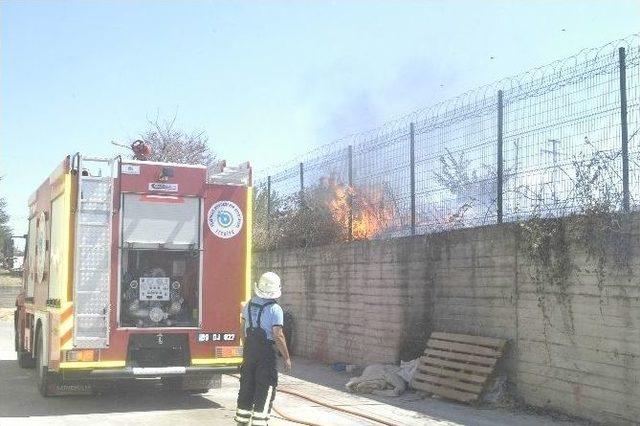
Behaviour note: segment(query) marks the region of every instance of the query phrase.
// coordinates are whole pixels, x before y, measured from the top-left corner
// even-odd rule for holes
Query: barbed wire
[[[640,209],[640,141],[637,137],[640,121],[640,33],[593,49],[586,49],[575,55],[475,89],[459,96],[403,116],[378,128],[350,135],[277,166],[258,172],[257,186],[262,200],[259,229],[262,247],[332,243],[343,238],[389,238],[413,234],[421,234],[543,216],[556,217],[582,211],[600,201],[632,209]],[[622,92],[627,94],[628,122],[622,120]],[[628,154],[622,155],[622,130],[628,130]],[[627,190],[622,198],[623,163],[628,167]],[[625,93],[621,84],[622,64],[627,72]],[[590,173],[598,182],[584,181]]]
[[[465,92],[457,96],[418,110],[402,115],[375,128],[350,134],[296,156],[287,161],[260,169],[255,172],[258,181],[274,171],[294,167],[301,162],[307,161],[315,157],[350,145],[354,147],[381,139],[391,140],[409,132],[409,123],[414,123],[418,127],[427,127],[446,126],[448,122],[481,114],[483,109],[478,107],[490,108],[494,106],[498,90],[505,92],[505,102],[512,102],[516,100],[557,89],[559,87],[577,82],[598,73],[606,73],[617,67],[616,56],[618,48],[623,47],[627,50],[628,65],[640,64],[640,33],[635,33],[624,38],[613,41],[599,47],[583,49],[574,55],[560,59],[513,76],[507,77]],[[598,65],[604,58],[612,61]]]

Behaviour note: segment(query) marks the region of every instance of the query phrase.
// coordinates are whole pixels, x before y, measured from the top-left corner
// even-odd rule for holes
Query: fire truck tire
[[[210,389],[192,389],[185,391],[189,393],[189,394],[193,394],[195,395],[200,394],[204,394],[208,393]]]
[[[25,351],[21,344],[22,340],[20,336],[20,332],[18,328],[18,315],[16,310],[14,318],[14,323],[15,349],[17,354],[17,358],[18,364],[20,368],[35,368],[35,360],[29,352]]]
[[[20,340],[18,334],[18,310],[14,311],[14,347],[16,352],[19,352],[19,344]]]
[[[189,388],[188,385],[183,378],[172,378],[166,377],[161,379],[161,385],[163,390],[169,392],[176,392],[194,394],[201,394],[209,392],[209,388]]]
[[[25,351],[19,351],[17,354],[18,364],[20,368],[31,369],[35,367],[35,360],[31,355],[31,354]]]
[[[175,392],[183,392],[183,382],[182,378],[170,377],[162,377],[161,380],[161,386],[164,391]]]
[[[40,330],[38,328],[38,332],[36,334],[36,358],[35,362],[37,373],[37,382],[39,391],[42,396],[47,397],[52,395],[49,389],[50,381],[50,374],[47,366],[43,366],[42,362],[43,344]]]

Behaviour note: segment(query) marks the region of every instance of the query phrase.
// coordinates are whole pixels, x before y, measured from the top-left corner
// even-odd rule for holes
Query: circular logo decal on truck
[[[220,201],[213,204],[208,213],[207,220],[209,228],[214,235],[220,238],[227,239],[236,236],[242,228],[243,222],[243,215],[238,205],[230,201]]]

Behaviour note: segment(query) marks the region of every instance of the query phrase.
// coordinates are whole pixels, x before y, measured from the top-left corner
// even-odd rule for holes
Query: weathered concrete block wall
[[[432,283],[435,300],[432,321],[434,330],[505,338],[512,342],[517,339],[517,311],[516,307],[517,251],[512,227],[505,226],[500,228],[490,227],[464,230],[440,235],[435,238],[443,242],[435,268],[435,278]],[[509,372],[514,372],[514,346],[510,344],[506,361]]]
[[[281,251],[257,255],[254,264],[254,274],[270,269],[277,271],[282,276],[285,293],[281,300],[283,307],[294,315],[296,325],[294,351],[298,354],[325,361],[346,360],[356,363],[366,363],[395,360],[401,351],[414,349],[412,355],[417,355],[416,349],[429,333],[432,304],[432,287],[424,284],[429,280],[429,269],[424,266],[430,259],[424,240],[406,240],[386,243],[370,242],[295,251]]]
[[[558,253],[551,255],[551,267],[536,265],[523,247],[522,237],[516,225],[462,230],[441,234],[383,241],[361,242],[298,250],[285,250],[256,254],[254,273],[270,269],[282,274],[284,289],[281,304],[296,317],[294,353],[325,361],[344,361],[356,363],[389,362],[412,358],[420,353],[430,332],[435,330],[509,338],[510,344],[505,365],[515,395],[528,404],[556,409],[578,416],[613,424],[636,424],[640,418],[640,275],[640,226],[637,219],[632,224],[626,262],[621,262],[613,256],[596,258],[575,241],[567,241],[564,250],[569,267],[561,270],[563,277],[557,277]]]
[[[517,312],[517,360],[517,389],[530,404],[556,407],[575,415],[613,424],[640,424],[640,274],[640,241],[635,222],[632,235],[631,256],[628,266],[618,259],[607,258],[603,275],[598,275],[598,260],[586,254],[582,248],[574,246],[571,255],[571,269],[566,280],[552,283],[548,279],[536,280],[525,262],[519,262]]]
[[[19,286],[10,286],[0,285],[0,308],[11,308],[15,306],[16,297],[22,288]]]

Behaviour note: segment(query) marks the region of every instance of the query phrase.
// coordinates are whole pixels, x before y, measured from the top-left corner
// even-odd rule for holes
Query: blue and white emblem
[[[243,224],[243,214],[239,207],[234,203],[230,201],[218,201],[210,209],[207,216],[207,221],[209,228],[213,234],[220,238],[226,239],[234,237],[241,231]]]

